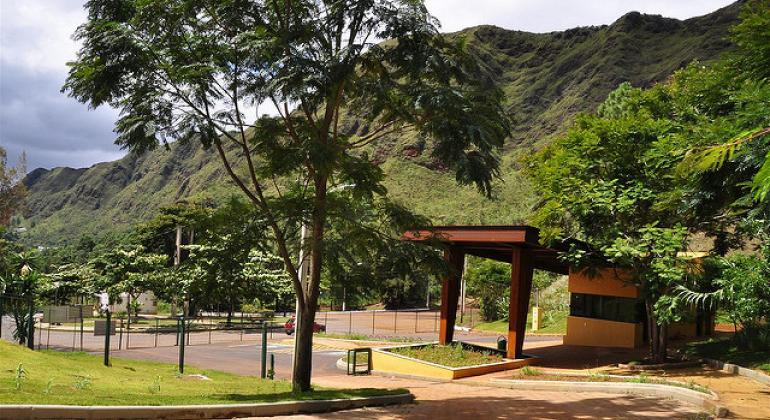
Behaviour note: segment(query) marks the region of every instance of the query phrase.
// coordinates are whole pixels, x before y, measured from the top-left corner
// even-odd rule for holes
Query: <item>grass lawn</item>
[[[728,340],[724,339],[712,339],[705,341],[689,343],[683,349],[688,356],[704,357],[719,360],[723,362],[731,363],[750,368],[763,370],[766,373],[770,373],[770,351],[766,350],[741,350],[735,344]]]
[[[104,367],[102,357],[81,353],[62,353],[50,351],[31,351],[24,347],[0,341],[0,404],[55,404],[78,405],[174,405],[242,403],[265,402],[299,399],[324,399],[358,397],[399,393],[405,390],[356,389],[349,390],[320,389],[297,396],[292,395],[289,381],[265,380],[250,376],[241,376],[215,371],[203,370],[187,367],[184,376],[178,375],[175,365],[113,358],[111,367]],[[196,379],[190,376],[196,374],[204,375],[211,380]],[[23,375],[18,375],[19,363],[24,371]]]
[[[430,345],[419,347],[408,347],[389,349],[391,352],[405,356],[449,367],[457,367],[472,366],[484,364],[502,362],[503,358],[498,353],[473,350],[469,350],[458,343],[444,346],[438,345]]]
[[[534,333],[539,334],[558,334],[562,335],[566,334],[567,313],[554,313],[550,316],[543,318],[543,327]],[[477,324],[473,329],[477,331],[491,332],[501,334],[507,334],[508,330],[508,320],[497,320],[499,321],[494,321]],[[531,325],[531,318],[528,323],[528,325]],[[529,328],[528,333],[533,332]]]

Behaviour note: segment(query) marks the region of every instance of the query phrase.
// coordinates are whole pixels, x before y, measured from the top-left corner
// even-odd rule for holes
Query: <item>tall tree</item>
[[[678,320],[680,301],[672,291],[684,281],[685,269],[676,254],[686,249],[686,229],[682,227],[684,218],[681,206],[685,180],[676,169],[685,151],[679,144],[682,127],[667,118],[654,114],[657,91],[644,91],[622,84],[599,109],[598,115],[582,115],[567,133],[530,159],[529,173],[541,194],[542,201],[533,221],[551,238],[578,239],[591,244],[591,249],[574,248],[567,256],[573,266],[581,266],[608,263],[629,269],[632,276],[628,281],[639,287],[645,302],[652,356],[659,361],[665,360],[667,347],[667,325]]]
[[[83,44],[63,89],[72,96],[95,107],[108,104],[123,111],[116,124],[117,144],[136,152],[146,151],[170,140],[199,141],[204,146],[213,145],[231,179],[258,209],[262,211],[297,295],[299,316],[293,387],[296,392],[310,389],[313,326],[319,295],[327,213],[327,191],[337,183],[355,184],[354,192],[362,197],[385,193],[382,172],[364,152],[389,135],[407,129],[431,141],[433,156],[454,170],[458,183],[474,184],[487,194],[498,171],[497,151],[510,131],[501,93],[471,57],[462,41],[452,43],[437,32],[438,23],[417,0],[93,0],[87,2],[88,19],[74,35]],[[311,232],[306,243],[310,275],[300,275],[299,264],[291,248],[292,228],[306,224]],[[365,128],[356,132],[340,129],[346,112],[362,121]],[[277,116],[259,116],[257,110],[272,107]]]
[[[26,194],[26,189],[22,181],[23,178],[26,174],[26,159],[24,154],[19,158],[19,164],[15,167],[8,166],[7,151],[2,147],[0,147],[0,227],[4,226],[8,226],[11,216],[21,208],[23,199]]]
[[[719,171],[725,164],[729,165],[728,176],[740,169],[746,170],[745,165],[740,165],[741,161],[758,161],[759,165],[751,168],[751,191],[755,200],[770,202],[770,0],[750,0],[743,6],[740,17],[742,21],[732,29],[732,38],[738,48],[732,55],[724,59],[717,71],[719,83],[700,90],[701,96],[697,99],[710,103],[718,100],[723,106],[708,111],[706,124],[719,130],[720,137],[707,143],[707,147],[694,148],[685,164],[688,169]]]

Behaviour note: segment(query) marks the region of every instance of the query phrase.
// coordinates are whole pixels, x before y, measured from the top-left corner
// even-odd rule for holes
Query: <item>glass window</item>
[[[643,303],[640,299],[572,293],[570,303],[570,315],[575,316],[608,320],[633,323],[642,322],[644,318]]]

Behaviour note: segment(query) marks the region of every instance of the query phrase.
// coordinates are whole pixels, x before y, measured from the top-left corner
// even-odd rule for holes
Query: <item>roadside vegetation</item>
[[[104,367],[100,357],[82,353],[63,353],[50,351],[32,351],[17,345],[0,341],[0,404],[55,404],[78,405],[181,405],[273,402],[287,400],[330,399],[392,394],[402,391],[367,389],[348,390],[318,389],[297,395],[291,394],[291,382],[280,380],[265,380],[254,377],[188,367],[184,375],[178,374],[176,365],[115,358],[111,358],[112,366]]]
[[[770,236],[770,49],[770,0],[754,0],[744,3],[739,22],[730,32],[737,49],[709,66],[693,62],[662,83],[643,89],[623,82],[594,113],[580,114],[568,132],[525,160],[527,172],[541,198],[531,219],[546,241],[566,241],[571,249],[562,256],[575,270],[610,266],[630,274],[626,281],[639,288],[643,303],[635,317],[646,320],[650,338],[650,359],[658,364],[668,357],[668,325],[693,320],[695,312],[708,319],[721,307],[739,328],[734,344],[743,349],[770,349]],[[707,256],[696,260],[686,253],[693,250],[703,251]],[[729,255],[732,250],[741,250],[743,255]]]
[[[541,328],[534,332],[531,328],[532,315],[530,310],[528,321],[529,328],[527,330],[527,334],[558,335],[562,335],[566,334],[566,325],[568,313],[566,312],[549,313],[544,316]],[[489,332],[501,334],[507,334],[508,330],[508,320],[499,320],[497,321],[485,322],[474,325],[473,330],[478,331]]]

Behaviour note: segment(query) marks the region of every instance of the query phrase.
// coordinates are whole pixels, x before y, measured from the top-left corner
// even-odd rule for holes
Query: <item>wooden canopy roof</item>
[[[427,229],[405,232],[404,240],[424,242],[436,241],[457,248],[466,254],[511,263],[511,253],[514,248],[524,248],[529,249],[533,259],[532,263],[534,268],[562,274],[569,274],[569,266],[558,258],[559,252],[567,249],[564,244],[556,247],[545,247],[539,244],[539,229],[531,226],[437,226]]]

